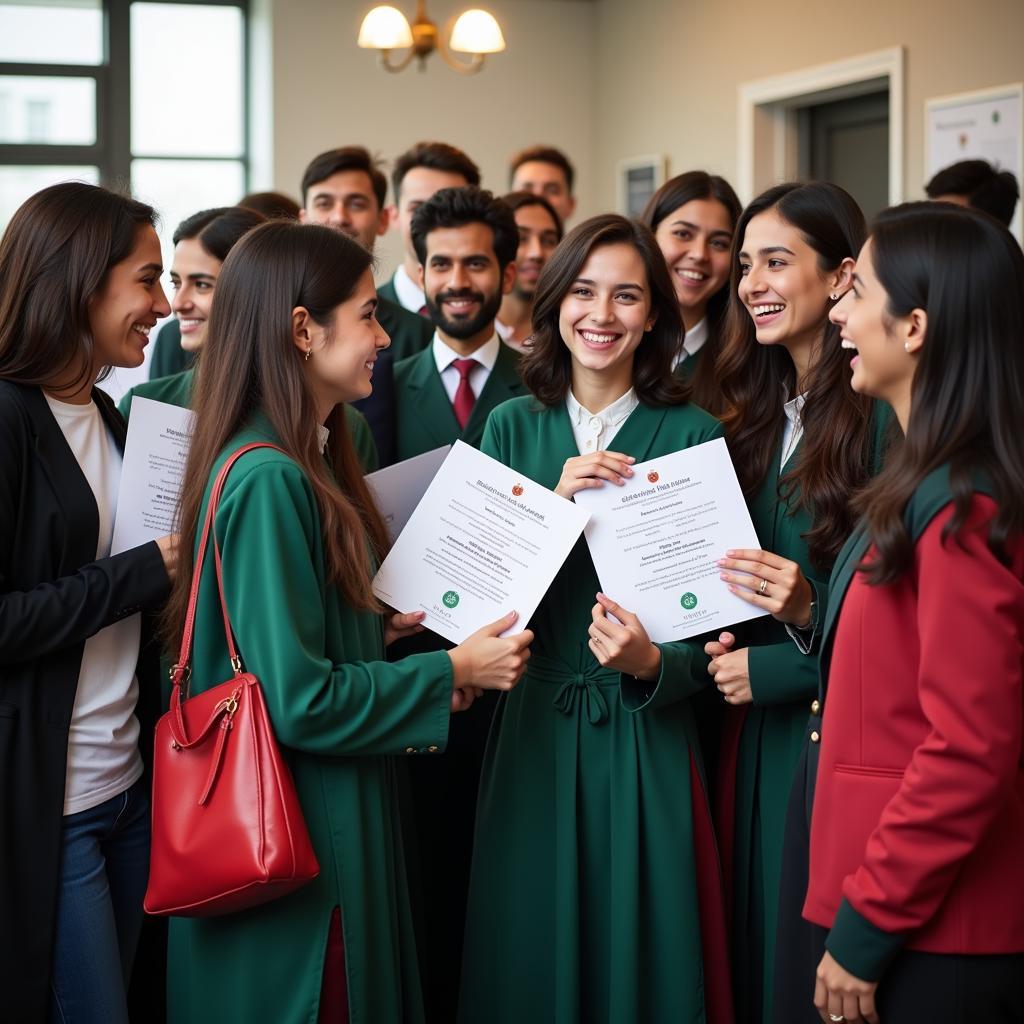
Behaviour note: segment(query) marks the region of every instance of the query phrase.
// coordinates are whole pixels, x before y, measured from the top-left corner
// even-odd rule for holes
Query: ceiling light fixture
[[[393,6],[385,5],[375,7],[364,17],[358,37],[359,47],[379,50],[381,64],[387,71],[396,72],[403,70],[418,56],[421,70],[425,69],[427,57],[436,50],[448,66],[461,74],[473,74],[482,68],[486,54],[504,51],[505,43],[501,29],[493,15],[481,9],[467,10],[456,19],[446,44],[435,23],[426,17],[425,0],[418,0],[416,18],[411,26],[403,13]],[[397,63],[391,63],[390,51],[408,48],[409,52]],[[452,52],[471,54],[470,62],[466,63],[452,56]]]

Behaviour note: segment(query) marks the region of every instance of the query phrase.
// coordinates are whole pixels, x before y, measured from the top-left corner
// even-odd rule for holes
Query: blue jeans
[[[64,816],[56,916],[49,1024],[128,1024],[126,991],[143,917],[142,904],[148,877],[150,838],[149,797],[141,779],[121,794],[91,809]]]

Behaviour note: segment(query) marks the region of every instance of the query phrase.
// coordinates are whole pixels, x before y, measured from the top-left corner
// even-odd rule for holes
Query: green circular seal
[[[459,604],[460,598],[457,592],[453,591],[447,591],[442,598],[444,605],[449,608],[454,608]]]
[[[691,592],[687,592],[682,595],[680,602],[682,607],[688,610],[692,610],[698,606],[698,599],[696,595]]]

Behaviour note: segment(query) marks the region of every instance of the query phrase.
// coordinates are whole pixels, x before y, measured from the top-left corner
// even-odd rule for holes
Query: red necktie
[[[453,407],[455,415],[461,429],[464,429],[471,415],[475,402],[475,396],[469,381],[469,376],[473,368],[478,365],[477,359],[469,358],[453,360],[451,364],[459,373],[460,379],[453,401]]]
[[[418,315],[425,318],[429,320],[430,318],[430,314],[428,306],[424,303],[425,304],[421,305],[417,311]]]

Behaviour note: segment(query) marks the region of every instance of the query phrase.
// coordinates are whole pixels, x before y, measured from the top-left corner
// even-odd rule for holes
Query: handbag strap
[[[198,595],[204,561],[210,535],[213,534],[215,568],[218,592],[227,646],[235,676],[242,674],[242,665],[233,634],[224,593],[221,554],[213,525],[223,487],[228,473],[241,456],[255,449],[268,448],[286,453],[277,445],[266,442],[253,442],[242,446],[227,458],[216,476],[211,490],[196,558],[179,655],[176,663],[171,667],[170,674],[174,687],[171,700],[172,708],[180,701],[180,689],[183,683],[187,692],[189,668]]]

